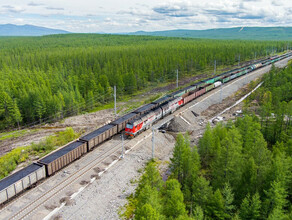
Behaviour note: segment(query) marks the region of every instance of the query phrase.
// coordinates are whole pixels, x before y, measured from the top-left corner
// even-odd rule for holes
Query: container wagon
[[[0,204],[5,202],[16,195],[28,188],[40,180],[46,177],[46,175],[45,166],[38,164],[34,163],[30,165],[9,176],[5,178],[0,181]]]
[[[206,80],[205,81],[206,84],[214,83],[215,82],[215,78],[210,78]]]

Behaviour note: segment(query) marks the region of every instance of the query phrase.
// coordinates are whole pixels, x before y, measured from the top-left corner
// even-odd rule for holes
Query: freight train
[[[268,65],[285,58],[292,56],[291,52],[280,56],[276,56],[261,60],[256,63],[226,72],[216,76],[193,84],[185,88],[181,89],[143,106],[113,121],[82,137],[77,140],[70,143],[42,158],[36,162],[1,180],[0,183],[0,204],[4,203],[22,192],[26,189],[31,187],[39,181],[50,176],[90,151],[95,147],[119,133],[125,130],[125,134],[130,137],[134,137],[143,131],[150,128],[155,122],[167,115],[172,113],[182,106],[213,89],[236,78],[249,73],[264,66]]]

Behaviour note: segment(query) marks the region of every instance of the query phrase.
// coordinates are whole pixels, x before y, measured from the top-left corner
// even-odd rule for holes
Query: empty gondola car
[[[46,175],[48,176],[52,175],[75,160],[79,158],[84,154],[87,152],[87,147],[85,142],[81,141],[74,141],[52,153],[39,160],[38,163],[45,165],[46,169]]]
[[[45,166],[38,164],[34,163],[30,165],[9,176],[5,178],[0,181],[0,204],[7,201],[8,200],[23,191],[31,186],[40,180],[46,177]]]

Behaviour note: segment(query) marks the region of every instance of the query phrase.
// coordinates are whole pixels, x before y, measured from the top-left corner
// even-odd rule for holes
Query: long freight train
[[[34,163],[5,178],[0,181],[0,205],[41,180],[50,176],[90,151],[95,147],[122,131],[125,131],[126,135],[134,137],[143,131],[151,127],[153,123],[167,115],[172,113],[182,106],[222,84],[260,68],[285,58],[292,56],[292,52],[279,56],[274,56],[267,59],[261,60],[254,64],[246,66],[223,73],[214,77],[196,83],[178,91],[174,92],[159,99],[143,106],[125,115],[82,137],[75,141],[70,143],[55,151]]]

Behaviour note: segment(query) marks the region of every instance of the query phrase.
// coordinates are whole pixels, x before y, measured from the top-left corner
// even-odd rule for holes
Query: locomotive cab
[[[133,123],[127,123],[126,126],[125,130],[125,134],[128,136],[134,137],[134,129],[132,129],[136,127],[133,126]]]

